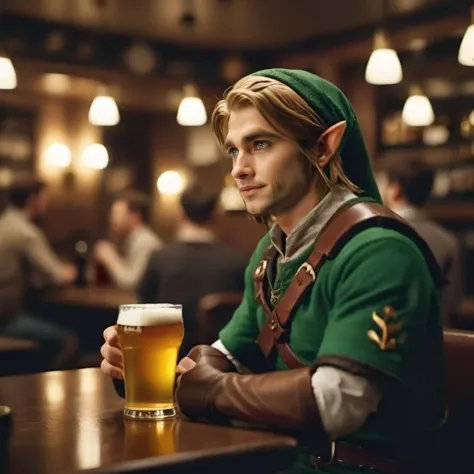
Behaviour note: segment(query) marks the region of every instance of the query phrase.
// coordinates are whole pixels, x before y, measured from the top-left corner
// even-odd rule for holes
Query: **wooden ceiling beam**
[[[328,62],[341,64],[349,62],[363,61],[367,60],[372,50],[373,45],[372,40],[372,35],[370,34],[365,38],[352,41],[348,38],[346,42],[336,45],[299,53],[291,53],[281,58],[280,63],[281,67],[304,67],[304,65],[310,65],[316,69]],[[396,31],[389,31],[392,46],[398,51],[408,50],[411,40],[422,38],[428,42],[428,43],[441,38],[455,35],[463,31],[468,27],[469,19],[467,11],[465,15],[459,14],[449,17],[431,21],[414,26],[410,26]]]
[[[36,97],[51,95],[60,96],[68,99],[83,100],[91,101],[97,93],[100,84],[105,84],[109,86],[112,93],[120,105],[132,108],[151,110],[162,112],[175,112],[181,99],[183,89],[187,81],[183,79],[172,79],[155,76],[137,76],[120,71],[116,71],[105,68],[85,66],[34,59],[17,58],[14,63],[18,78],[18,90],[8,92],[12,95],[27,93],[31,96]],[[71,81],[71,86],[63,91],[50,90],[45,86],[44,75],[50,73],[68,75]],[[213,107],[217,98],[222,95],[223,88],[209,86],[209,83],[199,87],[199,91],[207,107]]]

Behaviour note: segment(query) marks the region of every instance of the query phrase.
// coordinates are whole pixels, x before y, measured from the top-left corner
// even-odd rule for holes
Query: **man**
[[[7,336],[34,340],[40,345],[40,349],[46,354],[50,368],[62,368],[70,361],[76,352],[78,343],[74,335],[54,324],[25,313],[22,305],[28,283],[28,269],[37,270],[50,284],[63,285],[73,282],[76,277],[76,267],[61,262],[51,249],[44,234],[34,222],[44,214],[46,205],[44,184],[36,180],[24,180],[13,183],[9,193],[9,206],[0,216],[0,315],[1,333]]]
[[[290,472],[314,472],[314,468],[330,472],[401,472],[402,454],[413,462],[412,449],[421,454],[427,433],[435,431],[443,419],[442,340],[437,269],[425,243],[390,212],[375,202],[380,200],[354,110],[340,90],[330,83],[306,71],[277,69],[261,71],[242,79],[229,90],[214,111],[213,126],[218,139],[232,160],[234,177],[250,214],[272,226],[258,245],[246,271],[244,300],[214,346],[197,346],[178,364],[179,384],[176,394],[181,411],[188,417],[221,420],[236,419],[276,429],[292,431],[301,438],[302,448],[298,462]],[[105,331],[103,371],[116,378],[123,378],[121,354],[113,327]]]
[[[99,241],[95,247],[95,257],[97,261],[105,266],[107,272],[115,284],[119,288],[127,290],[135,290],[138,283],[144,271],[151,253],[161,247],[161,241],[153,231],[146,225],[146,221],[149,205],[148,197],[139,191],[127,190],[119,195],[113,204],[110,213],[110,223],[111,231],[120,239],[125,239],[123,258],[112,243],[108,241]]]
[[[185,328],[185,338],[181,348],[183,355],[187,353],[196,340],[196,314],[199,301],[203,296],[213,293],[244,291],[244,273],[249,259],[232,249],[216,242],[214,227],[217,198],[206,193],[198,187],[194,186],[185,190],[180,197],[181,208],[176,241],[153,254],[137,290],[139,300],[144,303],[177,302],[182,303]]]
[[[462,268],[459,243],[455,236],[432,220],[422,209],[430,195],[434,180],[434,170],[420,163],[411,163],[403,166],[397,165],[388,166],[386,170],[377,173],[377,181],[384,204],[403,218],[419,233],[428,244],[433,252],[442,271],[448,283],[443,290],[442,308],[444,325],[450,327],[452,318],[456,314],[463,292],[463,283]]]

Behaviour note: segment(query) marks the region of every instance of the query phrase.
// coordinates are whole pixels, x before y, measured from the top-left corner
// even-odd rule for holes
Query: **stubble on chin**
[[[290,192],[281,181],[276,181],[272,187],[271,197],[265,210],[265,215],[275,215],[286,212],[292,209],[309,190],[310,182],[302,182],[291,191]]]
[[[258,202],[253,202],[248,203],[244,200],[247,212],[253,217],[258,218],[264,218],[268,217],[271,213],[271,209],[275,204],[275,196],[278,195],[278,190],[281,189],[281,185],[278,181],[271,185],[267,184],[263,192],[266,194],[257,201],[261,201],[261,205],[258,205]]]

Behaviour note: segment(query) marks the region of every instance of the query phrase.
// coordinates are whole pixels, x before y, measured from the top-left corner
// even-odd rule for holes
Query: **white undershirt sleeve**
[[[332,439],[336,439],[354,432],[362,426],[370,414],[376,411],[383,394],[376,384],[361,376],[354,375],[341,369],[330,366],[318,367],[312,377],[311,381],[323,426]],[[222,352],[236,367],[239,373],[250,374],[250,370],[239,362],[225,347],[220,339],[211,345]]]
[[[238,361],[225,347],[220,339],[219,339],[212,344],[212,346],[224,354],[235,366],[238,372],[242,374],[251,374],[252,372],[245,366]]]
[[[338,368],[330,366],[318,367],[312,378],[312,385],[322,422],[326,431],[333,440],[354,432],[362,426],[370,414],[376,411],[382,395],[381,391],[376,384],[361,376],[357,376]]]

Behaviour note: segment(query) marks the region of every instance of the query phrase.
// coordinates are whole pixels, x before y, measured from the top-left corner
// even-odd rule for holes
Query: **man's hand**
[[[213,400],[215,396],[214,392],[221,377],[236,371],[235,367],[222,352],[210,346],[204,345],[200,345],[195,347],[189,352],[187,357],[183,358],[178,365],[177,372],[179,375],[176,394],[178,403],[183,412],[191,417],[214,417],[212,406]]]
[[[184,357],[179,363],[177,367],[177,373],[179,376],[177,381],[178,387],[182,376],[192,369],[195,368],[197,363],[207,365],[216,369],[222,372],[233,372],[236,370],[235,366],[231,363],[223,353],[213,347],[205,345],[200,345],[194,347],[188,354],[188,356]]]
[[[110,263],[111,261],[115,260],[118,254],[113,244],[110,242],[104,240],[100,240],[102,241],[97,242],[94,248],[94,255],[97,261],[106,265]]]
[[[178,375],[177,382],[177,388],[179,388],[181,380],[182,375],[183,375],[196,366],[196,362],[191,359],[188,357],[184,357],[179,363],[177,367],[176,371]]]
[[[77,277],[77,270],[76,266],[68,263],[64,264],[63,263],[63,267],[61,271],[60,281],[59,282],[60,284],[65,285],[73,282]]]
[[[122,351],[119,342],[116,325],[106,328],[103,334],[104,336],[105,342],[101,348],[101,354],[104,358],[101,364],[101,369],[103,373],[117,379],[121,380],[124,378],[123,373],[123,362]]]
[[[195,367],[196,366],[196,362],[190,358],[188,357],[184,357],[179,363],[176,370],[177,372],[180,376],[184,374]]]
[[[244,375],[222,372],[207,363],[201,358],[192,369],[182,375],[176,394],[176,398],[182,413],[190,418],[202,418],[213,420],[237,419],[255,425],[261,425],[278,429],[295,430],[301,433],[308,431],[326,441],[326,435],[324,431],[314,393],[311,385],[312,367],[272,372],[256,375]]]
[[[179,364],[177,370],[180,375],[178,379],[176,394],[176,398],[182,412],[191,418],[215,418],[217,414],[214,409],[214,402],[221,377],[225,377],[227,374],[218,370],[205,362],[202,358],[197,362],[186,356]]]

